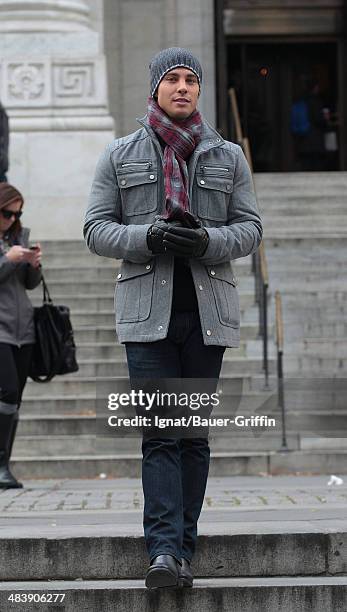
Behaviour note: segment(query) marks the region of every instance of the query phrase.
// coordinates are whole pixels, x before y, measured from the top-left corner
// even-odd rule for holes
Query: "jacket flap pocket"
[[[238,283],[236,278],[233,273],[232,266],[228,263],[220,265],[212,266],[207,266],[206,269],[209,276],[212,279],[222,280],[236,287]]]
[[[157,169],[152,170],[139,170],[123,172],[117,171],[118,182],[120,189],[125,189],[136,186],[141,185],[152,184],[157,182]]]
[[[230,177],[218,176],[202,174],[197,174],[196,177],[198,186],[201,188],[215,190],[223,192],[229,194],[233,191],[233,179]]]
[[[133,263],[124,261],[121,267],[120,271],[117,275],[117,282],[122,282],[136,277],[145,275],[151,272],[154,268],[154,260],[150,260],[146,263]]]

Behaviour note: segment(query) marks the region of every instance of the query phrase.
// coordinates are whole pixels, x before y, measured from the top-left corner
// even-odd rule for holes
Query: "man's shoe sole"
[[[179,586],[178,577],[172,573],[169,569],[157,567],[149,570],[146,576],[145,584],[147,588],[151,588],[172,587]]]

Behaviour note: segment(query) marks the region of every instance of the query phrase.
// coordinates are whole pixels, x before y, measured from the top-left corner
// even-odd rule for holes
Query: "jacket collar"
[[[203,118],[202,123],[202,137],[200,143],[196,146],[195,152],[204,152],[216,147],[222,146],[225,142],[221,135]],[[148,123],[148,119],[147,114],[141,118],[137,118],[136,121],[142,125],[146,130],[151,138],[153,140],[158,143],[157,137],[154,131]]]

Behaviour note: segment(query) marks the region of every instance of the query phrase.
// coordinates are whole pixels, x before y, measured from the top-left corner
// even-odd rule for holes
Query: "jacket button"
[[[119,279],[123,276],[122,275],[120,272],[117,276],[117,279]]]
[[[148,270],[151,269],[151,265],[149,264],[147,265],[146,266],[147,271]]]
[[[212,334],[211,330],[208,329],[206,332],[207,335],[210,336],[211,336],[211,332]]]
[[[216,274],[214,270],[211,270],[210,273],[212,276],[216,276],[214,275]]]
[[[200,180],[200,184],[203,185],[205,185],[205,181],[204,180]]]
[[[150,179],[151,180],[155,179],[155,175],[151,174],[149,177]]]
[[[231,185],[228,184],[227,186],[227,190],[230,191],[231,189]]]
[[[164,278],[161,282],[162,285],[165,285],[166,284],[166,280]]]
[[[203,286],[201,285],[198,286],[199,290],[203,291],[201,290],[203,290]]]
[[[158,329],[159,331],[163,329],[163,326],[159,325],[161,326],[158,326]]]
[[[126,184],[126,180],[124,179],[121,180],[121,185],[125,185]]]

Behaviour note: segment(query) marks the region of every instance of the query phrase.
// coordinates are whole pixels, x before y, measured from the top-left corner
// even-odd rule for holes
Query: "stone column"
[[[31,226],[33,239],[82,239],[81,227],[88,195],[97,160],[105,145],[113,139],[114,123],[108,112],[108,102],[105,59],[98,33],[92,30],[87,3],[81,0],[0,0],[0,98],[10,117],[10,165],[9,180],[22,191],[25,198],[24,225]]]

